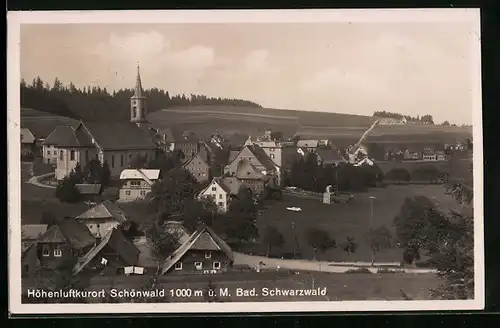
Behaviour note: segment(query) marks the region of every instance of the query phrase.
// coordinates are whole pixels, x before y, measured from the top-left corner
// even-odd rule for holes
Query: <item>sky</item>
[[[144,88],[158,88],[167,90],[172,94],[202,94],[215,97],[238,98],[254,101],[265,107],[370,115],[377,109],[415,116],[431,114],[436,122],[448,121],[458,124],[472,124],[473,55],[471,48],[477,40],[470,23],[460,22],[367,22],[338,22],[334,23],[256,23],[142,24],[65,24],[23,25],[21,29],[21,77],[30,82],[36,75],[52,84],[56,76],[65,83],[73,82],[77,86],[98,85],[109,90],[134,87],[138,62]]]

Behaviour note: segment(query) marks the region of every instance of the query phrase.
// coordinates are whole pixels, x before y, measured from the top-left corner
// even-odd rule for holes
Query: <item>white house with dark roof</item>
[[[67,133],[68,135],[67,129],[73,130],[73,127],[69,126],[62,125],[56,127],[47,137],[42,144],[42,154],[44,162],[50,164],[57,164],[58,157],[59,153],[57,146],[59,144],[64,144],[63,140],[67,139]]]
[[[36,139],[33,133],[27,128],[21,128],[20,131],[21,152],[21,156],[25,156],[34,155],[36,152]]]
[[[98,237],[99,238],[105,236],[110,231],[128,221],[128,220],[124,212],[114,203],[108,200],[106,200],[84,212],[76,217],[76,220],[83,224],[85,224],[94,237]]]
[[[232,198],[238,194],[242,188],[246,188],[245,184],[241,181],[235,177],[224,177],[222,178],[213,178],[211,183],[204,189],[199,193],[198,197],[201,199],[205,198],[213,200],[217,205],[220,212],[224,213],[229,209],[229,205]]]
[[[151,191],[152,186],[160,177],[160,169],[126,169],[121,172],[120,176],[120,180],[122,184],[119,191],[119,202],[129,202],[138,200],[145,199],[147,194]]]

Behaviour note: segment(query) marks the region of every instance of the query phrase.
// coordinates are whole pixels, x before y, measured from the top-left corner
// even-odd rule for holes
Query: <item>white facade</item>
[[[151,192],[151,188],[155,181],[159,179],[160,170],[145,170],[131,169],[127,169],[122,171],[120,178],[123,184],[119,191],[119,202],[128,202],[145,199],[149,192]]]
[[[200,193],[199,197],[200,199],[205,198],[211,198],[217,205],[219,211],[224,213],[228,211],[230,197],[229,193],[218,183],[216,179],[213,179],[210,185]]]
[[[42,154],[44,163],[51,164],[57,164],[58,152],[58,148],[52,145],[43,145],[42,148]]]

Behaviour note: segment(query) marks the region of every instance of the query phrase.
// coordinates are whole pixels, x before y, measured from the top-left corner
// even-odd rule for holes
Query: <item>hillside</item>
[[[227,135],[259,135],[266,129],[281,131],[287,138],[297,134],[303,137],[309,136],[342,137],[358,138],[373,122],[374,118],[367,116],[320,112],[301,111],[261,108],[254,108],[234,106],[188,106],[184,107],[174,107],[150,113],[148,117],[155,126],[160,128],[175,125],[188,130],[193,130],[202,136],[212,135],[216,129]]]
[[[388,143],[419,143],[423,142],[430,143],[452,143],[458,141],[463,141],[468,138],[472,137],[472,127],[460,127],[436,125],[412,124],[398,126],[378,125],[370,132],[366,138],[365,142]]]
[[[47,137],[54,129],[56,126],[63,125],[70,125],[76,127],[79,122],[78,120],[42,111],[36,110],[29,108],[21,108],[20,114],[21,124],[21,128],[29,128],[35,136],[35,137],[43,139]]]

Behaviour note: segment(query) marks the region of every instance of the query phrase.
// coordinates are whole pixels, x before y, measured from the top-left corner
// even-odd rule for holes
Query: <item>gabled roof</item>
[[[231,150],[229,153],[229,157],[228,161],[229,163],[233,162],[236,157],[238,156],[241,151],[242,150],[235,151],[237,150]]]
[[[253,145],[251,146],[246,146],[254,155],[259,162],[263,165],[265,169],[271,171],[276,170],[277,166],[272,160],[265,152],[262,148],[257,145]]]
[[[123,223],[127,221],[127,217],[119,207],[114,203],[108,200],[106,200],[91,208],[75,218],[80,220],[97,219],[114,219],[120,223]]]
[[[139,128],[136,124],[128,122],[82,122],[77,128],[76,130],[85,129],[89,135],[101,149],[106,150],[145,149],[155,149],[155,142],[150,137],[149,132]]]
[[[120,180],[126,180],[130,179],[137,180],[137,179],[146,181],[148,184],[152,185],[154,180],[160,179],[159,178],[160,174],[160,170],[158,169],[126,169],[121,172],[120,176]]]
[[[58,147],[91,147],[92,145],[88,137],[80,133],[76,134],[74,128],[68,125],[62,125],[56,127],[48,136],[45,140],[43,144],[46,145],[50,145]]]
[[[26,225],[21,225],[21,240],[34,240],[40,237],[46,232],[48,228],[48,224],[30,224]]]
[[[236,178],[241,179],[259,179],[265,181],[269,180],[269,176],[265,175],[254,165],[248,161],[245,161],[241,162],[236,171]],[[243,169],[246,164],[249,170],[243,170]]]
[[[25,143],[30,144],[34,143],[36,139],[32,132],[27,128],[21,128],[20,131],[21,143]]]
[[[316,150],[316,154],[320,157],[321,161],[325,164],[333,163],[346,162],[346,160],[341,157],[338,151],[327,148],[317,148]]]
[[[102,185],[100,184],[75,184],[75,188],[79,191],[80,194],[85,195],[98,195],[100,194],[102,189]]]
[[[184,243],[169,257],[165,261],[162,268],[161,274],[164,274],[170,270],[175,263],[176,263],[191,249],[212,251],[213,250],[222,250],[231,261],[235,260],[231,249],[213,230],[208,227],[204,226],[193,233],[188,240]]]
[[[73,270],[73,274],[75,275],[82,271],[89,262],[99,254],[102,249],[106,246],[111,247],[127,265],[133,265],[137,264],[139,257],[140,250],[131,242],[127,239],[119,229],[114,228],[105,235],[102,239],[99,244],[95,245],[89,252],[79,259]]]
[[[242,181],[235,177],[222,177],[224,178],[219,178],[218,182],[229,194],[233,195],[237,195],[241,189],[245,186]]]
[[[80,223],[75,219],[71,218],[57,219],[57,223],[51,226],[37,241],[39,243],[67,243],[74,249],[80,249],[95,243],[95,239],[88,229],[86,225]]]
[[[196,163],[196,165],[200,165],[197,163],[199,163],[202,165],[209,166],[209,165],[206,160],[206,158],[204,159],[202,155],[199,151],[197,154],[190,159],[185,163],[183,165],[184,169],[192,163]]]

